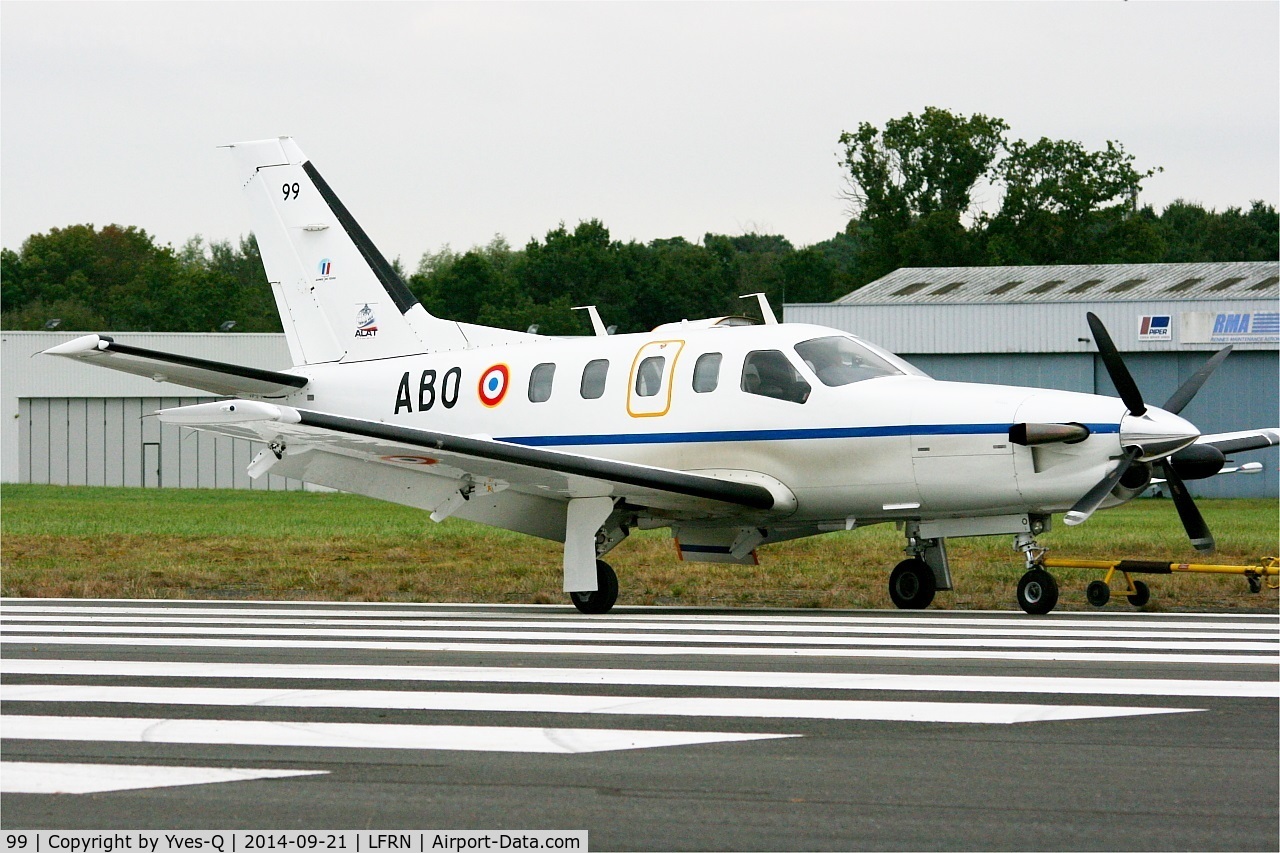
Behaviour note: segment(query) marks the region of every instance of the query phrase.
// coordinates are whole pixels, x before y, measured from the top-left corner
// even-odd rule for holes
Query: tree
[[[1117,255],[1144,260],[1158,260],[1158,247],[1141,228],[1125,225],[1143,181],[1159,169],[1139,172],[1132,166],[1134,159],[1118,142],[1108,141],[1104,150],[1090,152],[1079,142],[1044,138],[1030,145],[1020,139],[1010,144],[1006,155],[997,165],[994,174],[1004,193],[999,211],[985,222],[989,238],[996,242],[990,259],[1022,264],[1101,263]]]
[[[929,106],[919,118],[911,114],[887,122],[883,133],[867,122],[860,123],[856,132],[843,132],[838,139],[844,148],[842,162],[848,172],[849,186],[846,196],[851,200],[863,240],[861,264],[869,281],[908,263],[910,258],[925,258],[938,265],[964,264],[970,249],[960,235],[964,230],[963,219],[971,213],[975,193],[982,179],[992,177],[993,164],[1003,148],[1008,125],[1003,120],[979,114],[967,117]],[[908,234],[923,222],[926,234]],[[941,242],[931,243],[930,234],[946,236]]]

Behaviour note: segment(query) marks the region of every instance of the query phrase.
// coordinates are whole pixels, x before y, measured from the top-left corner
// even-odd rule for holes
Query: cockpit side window
[[[806,403],[812,388],[781,350],[766,350],[749,352],[744,361],[740,389],[749,393],[797,403]]]
[[[902,375],[902,371],[892,364],[851,338],[840,336],[830,336],[799,343],[794,347],[797,353],[825,386],[837,387],[868,379],[893,375]]]

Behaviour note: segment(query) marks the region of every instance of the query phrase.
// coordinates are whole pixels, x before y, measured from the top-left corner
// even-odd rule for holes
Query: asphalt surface
[[[0,821],[5,829],[588,829],[590,849],[673,850],[1129,850],[1275,850],[1280,844],[1280,623],[1275,616],[1100,612],[1051,614],[619,608],[605,617],[585,617],[568,607],[216,602],[6,600],[2,603]]]

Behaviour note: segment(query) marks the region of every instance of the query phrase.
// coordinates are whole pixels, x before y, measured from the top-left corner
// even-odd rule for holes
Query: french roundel
[[[493,407],[498,405],[504,397],[509,384],[509,368],[504,364],[497,364],[487,369],[481,376],[478,388],[479,397],[484,406]]]

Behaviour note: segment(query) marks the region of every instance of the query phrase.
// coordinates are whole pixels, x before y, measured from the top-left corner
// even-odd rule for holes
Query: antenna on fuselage
[[[739,299],[747,299],[755,296],[758,300],[764,324],[769,325],[778,324],[778,321],[767,299],[766,294],[761,292],[740,296]]]
[[[587,306],[575,306],[571,310],[584,310],[588,312],[595,335],[600,336],[607,336],[609,332],[604,325],[595,305],[589,305]]]

